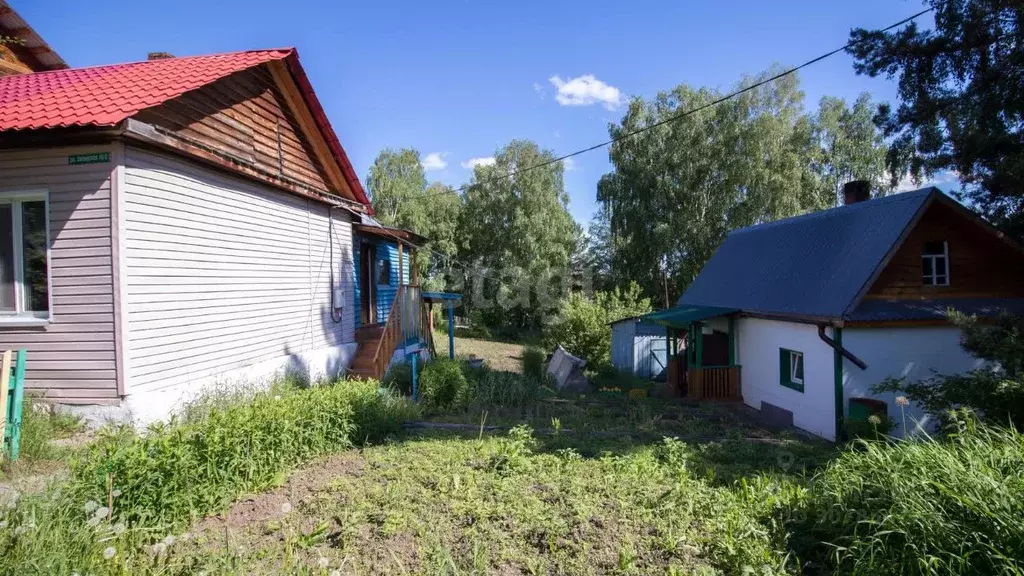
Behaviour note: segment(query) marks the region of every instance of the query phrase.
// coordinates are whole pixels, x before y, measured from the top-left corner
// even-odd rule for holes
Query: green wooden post
[[[833,339],[838,347],[834,351],[834,399],[835,421],[835,438],[837,442],[843,439],[845,422],[844,415],[843,367],[843,357],[838,348],[842,348],[842,328],[838,327],[833,327]]]
[[[703,348],[703,343],[702,322],[694,322],[695,344],[695,351],[696,355],[695,364],[695,368],[701,368],[703,360],[702,356]]]
[[[14,377],[12,383],[12,392],[11,396],[12,408],[9,414],[8,425],[10,430],[9,439],[9,458],[11,462],[19,457],[24,394],[24,386],[27,351],[23,349],[17,352]]]
[[[412,393],[412,397],[414,401],[418,401],[418,383],[417,368],[418,352],[411,354],[409,360],[411,364]]]
[[[728,323],[728,360],[729,366],[735,366],[736,328],[735,316],[729,316]]]
[[[449,359],[455,359],[454,342],[454,304],[453,300],[448,300],[448,320],[449,342]]]

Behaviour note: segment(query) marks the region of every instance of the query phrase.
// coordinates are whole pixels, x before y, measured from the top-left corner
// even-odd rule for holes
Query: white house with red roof
[[[178,402],[211,385],[268,378],[289,369],[312,379],[340,375],[357,355],[353,245],[373,209],[301,66],[296,49],[286,48],[178,58],[161,53],[144,62],[74,69],[56,69],[0,77],[0,348],[28,349],[27,390],[59,404],[115,406],[139,422],[164,417]],[[397,249],[397,281],[416,279],[410,252],[422,238],[407,232],[374,227],[375,242],[390,241]],[[382,329],[362,338],[367,364],[380,365]],[[372,270],[364,278],[382,277]]]

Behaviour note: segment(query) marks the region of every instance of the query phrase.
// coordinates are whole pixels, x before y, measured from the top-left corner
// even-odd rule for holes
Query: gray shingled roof
[[[847,315],[857,296],[932,194],[943,194],[937,188],[926,188],[732,231],[681,298],[677,304],[738,308],[745,312],[838,319]]]

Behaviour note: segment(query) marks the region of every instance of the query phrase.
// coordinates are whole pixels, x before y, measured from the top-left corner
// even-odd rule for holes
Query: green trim
[[[833,327],[833,339],[837,345],[834,351],[834,380],[835,424],[835,438],[838,442],[844,434],[844,402],[843,379],[843,357],[839,350],[842,346],[842,328],[838,327]]]
[[[790,371],[791,354],[800,354],[802,358],[806,358],[803,352],[799,351],[782,348],[780,346],[779,361],[779,365],[780,385],[802,393],[804,392],[804,383],[800,383],[792,381],[792,375]],[[804,379],[806,379],[806,367],[804,367]]]

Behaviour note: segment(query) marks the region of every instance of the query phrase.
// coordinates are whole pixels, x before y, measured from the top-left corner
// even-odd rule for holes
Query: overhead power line
[[[480,186],[507,179],[526,172],[554,164],[579,155],[594,151],[661,126],[680,120],[778,80],[847,50],[865,41],[857,40],[825,53],[784,71],[699,106],[684,111],[656,122],[619,135],[610,139],[537,164],[509,171],[475,183],[467,184],[455,189],[429,193],[414,197],[408,200],[418,200],[446,194],[464,192],[475,186]],[[881,29],[881,32],[887,32],[900,27],[934,10],[934,8],[928,8]],[[468,266],[451,256],[426,248],[430,252],[447,261],[456,264],[467,272],[473,268]],[[387,233],[399,241],[399,236]]]
[[[453,193],[465,192],[471,188],[511,178],[517,175],[544,167],[590,152],[597,150],[656,128],[682,119],[712,107],[790,75],[842,52],[863,42],[863,40],[849,42],[844,45],[777,74],[773,76],[737,90],[714,100],[653,123],[619,135],[610,139],[537,164],[509,171],[475,183],[466,184],[458,188],[443,191],[431,192],[411,198],[410,201]],[[934,10],[934,8],[928,8],[881,29],[883,33],[902,26]]]

